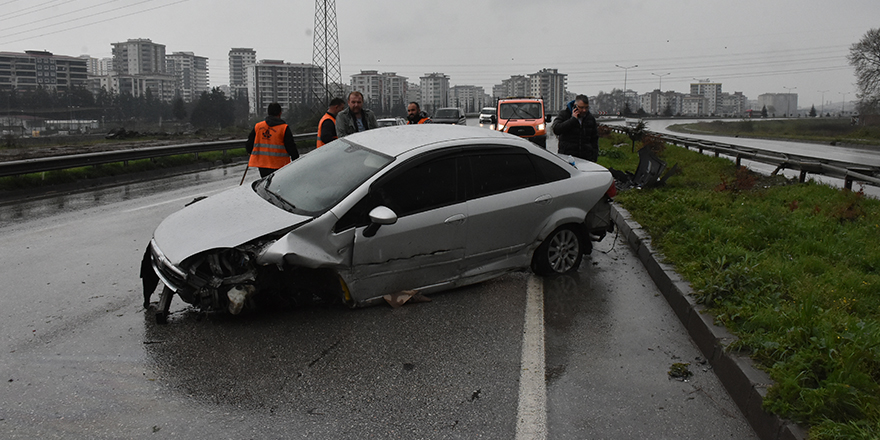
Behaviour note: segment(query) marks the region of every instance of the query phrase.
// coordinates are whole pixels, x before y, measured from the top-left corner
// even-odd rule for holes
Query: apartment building
[[[138,75],[143,74],[147,75],[162,74],[166,74],[166,56],[165,45],[154,43],[149,39],[130,39],[125,42],[112,43],[113,70],[117,73],[123,75]]]
[[[247,83],[249,111],[253,115],[264,115],[269,104],[276,101],[286,110],[298,105],[310,105],[323,98],[323,68],[312,64],[301,64],[287,63],[281,60],[261,60],[256,63],[247,66]]]
[[[530,92],[528,95],[544,99],[545,113],[553,114],[562,109],[566,105],[565,96],[567,75],[558,73],[558,69],[552,69],[546,68],[529,75],[530,87]]]
[[[50,52],[42,51],[26,51],[25,53],[9,52],[0,52],[0,90],[34,90],[40,87],[50,90],[65,91],[75,87],[86,87],[88,77],[86,60],[76,57],[54,55]]]
[[[208,79],[208,59],[205,57],[197,56],[190,52],[176,52],[166,56],[166,72],[177,79],[177,88],[176,93],[186,102],[192,102],[198,98],[203,92],[209,92]]]
[[[420,93],[422,101],[420,107],[429,114],[433,114],[437,109],[449,106],[449,77],[444,74],[435,72],[433,73],[427,73],[420,78]]]
[[[229,80],[230,96],[234,97],[239,96],[247,96],[248,91],[247,78],[247,66],[252,65],[256,63],[256,51],[251,48],[232,48],[229,52]]]
[[[449,93],[449,106],[461,108],[467,113],[478,113],[484,107],[490,106],[495,103],[485,92],[483,87],[470,85],[458,85],[450,87]]]
[[[707,115],[716,115],[720,113],[722,90],[722,83],[713,83],[706,81],[700,81],[699,83],[690,83],[690,95],[699,95],[706,98],[705,106],[700,114]]]

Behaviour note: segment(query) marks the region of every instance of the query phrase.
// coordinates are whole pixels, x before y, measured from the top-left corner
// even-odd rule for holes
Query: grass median
[[[679,164],[683,173],[670,179],[665,186],[653,189],[633,189],[621,192],[616,199],[651,235],[653,244],[693,287],[698,301],[708,306],[717,320],[740,338],[730,349],[748,352],[775,382],[764,402],[766,409],[810,427],[810,438],[880,438],[880,297],[880,202],[857,191],[845,191],[812,182],[802,184],[780,177],[761,176],[736,167],[730,160],[708,156],[669,145],[656,148],[669,166]],[[600,164],[624,171],[634,171],[639,160],[625,136],[615,135],[602,140]]]

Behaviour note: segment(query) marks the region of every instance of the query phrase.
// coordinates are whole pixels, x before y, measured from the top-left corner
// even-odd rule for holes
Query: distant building
[[[490,106],[494,104],[494,100],[488,95],[484,91],[483,87],[471,85],[458,85],[450,87],[449,93],[449,106],[461,108],[467,113],[478,113],[484,107]]]
[[[80,55],[80,58],[86,61],[87,65],[87,73],[91,76],[103,76],[109,74],[112,70],[112,58],[108,57],[102,58],[100,59],[92,57],[88,55]]]
[[[689,94],[682,97],[682,107],[681,114],[691,116],[700,116],[709,115],[710,112],[707,110],[709,106],[709,99],[700,94]]]
[[[230,96],[247,96],[248,90],[247,77],[247,67],[256,63],[256,51],[251,48],[232,48],[229,52],[229,80]]]
[[[531,83],[530,79],[522,75],[514,75],[507,79],[503,80],[501,84],[493,87],[493,98],[499,99],[509,97],[518,97],[531,96]]]
[[[444,74],[434,72],[420,77],[420,92],[422,101],[420,107],[429,114],[433,114],[437,109],[449,106],[449,77]]]
[[[300,64],[286,63],[281,60],[263,60],[247,66],[247,77],[249,112],[253,115],[263,115],[270,103],[277,102],[285,109],[290,109],[299,105],[313,105],[319,97],[323,99],[323,68],[310,64]]]
[[[545,113],[554,114],[563,108],[566,103],[565,99],[566,83],[567,74],[560,74],[557,69],[550,69],[546,68],[529,75],[530,85],[530,91],[528,95],[544,99]]]
[[[757,103],[757,110],[761,110],[766,107],[769,116],[780,116],[792,114],[797,112],[797,94],[791,93],[766,93],[758,96]]]
[[[81,58],[55,55],[50,52],[42,51],[26,51],[25,53],[7,52],[0,52],[0,90],[34,90],[40,87],[48,90],[65,91],[77,87],[86,87],[88,78],[87,69],[87,61]]]
[[[722,90],[722,83],[710,83],[708,80],[690,84],[690,95],[700,95],[707,99],[700,115],[716,115],[721,113],[720,110]]]
[[[363,94],[364,107],[376,111],[380,111],[382,102],[383,86],[383,77],[377,70],[362,70],[360,73],[351,75],[351,87],[353,91],[357,91]]]
[[[749,108],[748,105],[748,101],[742,92],[735,92],[731,94],[725,92],[721,94],[720,103],[718,109],[719,114],[725,116],[743,116]]]
[[[143,74],[150,75],[166,73],[165,63],[166,59],[165,45],[154,43],[149,39],[130,39],[125,42],[112,43],[113,69],[116,73],[123,75],[138,75]]]
[[[177,81],[177,88],[176,93],[186,102],[192,102],[198,98],[203,92],[209,92],[208,79],[208,59],[205,57],[197,56],[190,52],[176,52],[166,56],[166,70],[168,74],[174,76]]]

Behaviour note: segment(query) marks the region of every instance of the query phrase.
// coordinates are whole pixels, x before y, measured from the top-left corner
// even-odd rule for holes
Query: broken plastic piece
[[[231,314],[236,315],[240,313],[248,296],[254,292],[254,287],[249,285],[245,286],[234,286],[226,293],[229,300],[229,304],[228,309]]]

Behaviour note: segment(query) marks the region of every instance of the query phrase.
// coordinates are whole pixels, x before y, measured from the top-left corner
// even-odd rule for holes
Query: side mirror
[[[397,222],[398,218],[394,211],[384,206],[378,206],[370,211],[369,216],[371,223],[364,229],[363,234],[366,237],[370,237],[374,236],[382,225],[390,225]]]

